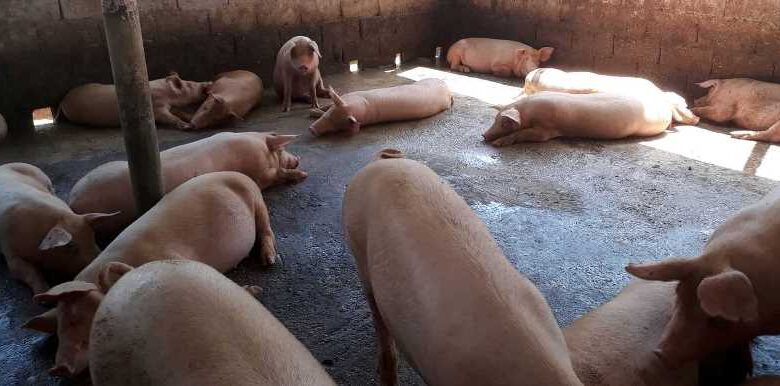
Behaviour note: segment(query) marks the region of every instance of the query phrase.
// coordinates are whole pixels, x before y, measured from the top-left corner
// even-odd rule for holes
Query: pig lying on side
[[[189,259],[207,264],[222,272],[232,269],[252,251],[254,245],[258,245],[257,251],[264,264],[274,264],[276,257],[275,244],[268,211],[259,188],[248,176],[235,172],[217,172],[198,176],[186,182],[168,194],[155,206],[125,230],[90,264],[77,275],[73,281],[61,284],[42,294],[36,295],[35,300],[44,303],[57,303],[57,308],[30,320],[25,327],[45,332],[53,332],[56,326],[59,342],[55,365],[51,372],[56,375],[73,376],[87,367],[88,336],[94,313],[103,295],[96,292],[95,285],[106,278],[99,277],[109,263],[118,262],[134,267],[153,261],[168,259]]]
[[[313,108],[319,108],[319,103],[317,97],[325,93],[324,84],[318,67],[321,54],[317,42],[305,36],[295,36],[285,43],[278,52],[274,72],[274,84],[275,90],[283,105],[283,112],[290,111],[292,99],[310,102]]]
[[[146,264],[124,275],[110,290],[97,311],[91,336],[90,373],[94,385],[234,385],[335,385],[324,369],[305,347],[262,305],[238,286],[206,265],[190,261],[170,260]]]
[[[80,124],[102,127],[120,127],[120,116],[117,93],[114,85],[90,83],[70,90],[60,104],[59,110],[69,121]],[[174,73],[165,78],[149,81],[155,119],[157,123],[173,126],[182,130],[192,129],[192,124],[184,120],[189,119],[184,114],[172,109],[173,106],[178,108],[201,102],[206,98],[206,89],[210,82],[195,82],[182,80],[178,74]]]
[[[207,87],[207,98],[193,116],[191,122],[195,129],[202,129],[220,124],[232,119],[241,119],[261,102],[263,87],[261,79],[255,74],[248,71],[238,70],[220,74],[211,86]]]
[[[719,80],[715,79],[702,82],[697,85],[709,89],[707,95],[694,101],[694,112],[704,118],[715,122],[722,123],[732,122],[738,126],[750,130],[746,131],[735,131],[730,134],[737,138],[758,141],[780,143],[780,84],[762,82],[750,79],[731,79]]]
[[[564,331],[574,368],[581,381],[588,386],[690,386],[724,384],[733,385],[744,379],[753,367],[747,343],[737,350],[732,350],[721,355],[725,360],[721,361],[718,356],[709,359],[713,365],[692,362],[681,366],[670,366],[653,353],[673,312],[675,286],[670,283],[663,283],[634,280],[614,299],[572,323]],[[703,379],[718,380],[718,383],[706,383]]]
[[[467,38],[457,42],[450,47],[447,54],[447,59],[450,64],[450,68],[455,71],[466,72],[487,73],[503,77],[515,76],[521,78],[530,72],[538,68],[540,64],[549,60],[555,49],[551,47],[545,47],[538,50],[519,42],[514,41],[482,38]]]
[[[678,281],[674,314],[666,328],[657,352],[671,364],[682,364],[699,359],[718,349],[748,342],[753,338],[762,335],[774,335],[780,333],[780,284],[777,278],[780,267],[780,236],[780,189],[776,189],[756,204],[743,209],[729,219],[715,231],[699,257],[670,259],[652,263],[628,265],[627,271],[635,276],[648,280]]]
[[[663,99],[656,97],[635,98],[625,95],[605,93],[583,94],[572,94],[553,92],[540,92],[522,98],[498,113],[492,127],[483,134],[486,141],[497,147],[505,146],[520,142],[542,142],[559,137],[573,137],[603,139],[618,139],[632,136],[645,137],[659,135],[671,124],[671,112]]]
[[[700,119],[688,108],[687,103],[683,97],[673,92],[664,92],[650,81],[642,78],[613,76],[603,75],[590,72],[566,72],[551,68],[542,68],[529,73],[526,78],[523,91],[525,95],[531,95],[541,91],[551,91],[578,94],[584,94],[601,92],[625,95],[640,98],[647,96],[655,96],[659,95],[668,102],[672,112],[674,121],[685,124],[696,125]]]
[[[242,133],[223,132],[201,140],[169,149],[161,153],[162,170],[165,192],[169,192],[192,177],[216,171],[237,171],[249,176],[263,189],[282,183],[298,183],[307,177],[306,173],[296,169],[299,164],[299,158],[285,151],[284,147],[297,136],[250,132]],[[117,161],[102,165],[90,172],[77,182],[70,193],[70,205],[76,213],[95,212],[99,208],[113,208],[112,211],[120,211],[119,215],[101,222],[95,229],[100,239],[111,238],[117,234],[134,220],[136,216],[135,203],[133,199],[127,162]]]
[[[2,115],[0,115],[0,143],[4,140],[7,135],[8,130],[6,121]]]
[[[315,110],[314,114],[321,117],[310,126],[311,134],[320,135],[334,132],[345,131],[353,135],[359,132],[361,125],[365,126],[377,123],[418,119],[425,118],[439,113],[450,108],[453,102],[451,92],[444,81],[437,79],[424,79],[411,84],[385,88],[353,92],[340,96],[331,88],[329,92],[334,104],[324,112]]]
[[[77,215],[62,200],[55,196],[51,181],[41,170],[34,166],[21,163],[11,163],[0,166],[0,251],[5,257],[11,276],[25,283],[37,294],[50,289],[42,273],[47,272],[72,277],[91,262],[100,252],[96,245],[92,225],[100,219],[109,215],[96,213]]]
[[[515,270],[504,256],[487,229],[462,198],[431,170],[419,163],[403,159],[380,159],[363,168],[350,183],[344,199],[343,216],[345,229],[374,319],[379,346],[379,371],[383,385],[397,384],[395,342],[428,385],[518,384],[559,385],[580,385],[572,366],[563,336],[549,307],[535,286]],[[380,157],[397,158],[400,152],[389,150]]]

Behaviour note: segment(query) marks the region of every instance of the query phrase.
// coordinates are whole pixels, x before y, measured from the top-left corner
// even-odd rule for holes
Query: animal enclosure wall
[[[366,65],[391,64],[397,52],[408,58],[433,55],[438,30],[430,22],[438,11],[441,0],[138,0],[150,78],[158,78],[176,70],[186,79],[207,80],[223,70],[246,69],[257,72],[266,83],[270,83],[277,49],[290,37],[302,33],[318,41],[323,52],[322,68],[326,73],[345,68],[350,60],[357,59]],[[31,109],[56,105],[70,88],[88,82],[110,83],[112,78],[103,29],[100,0],[5,0],[0,13],[0,112],[12,122],[29,120]]]

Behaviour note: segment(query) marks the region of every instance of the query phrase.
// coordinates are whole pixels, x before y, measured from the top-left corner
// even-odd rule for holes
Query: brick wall
[[[187,79],[205,80],[222,71],[240,68],[256,71],[269,87],[272,82],[272,71],[277,50],[290,37],[301,33],[319,41],[323,55],[322,68],[325,72],[342,71],[352,58],[371,65],[392,63],[396,52],[402,52],[406,58],[432,56],[440,31],[431,23],[443,0],[138,0],[150,78],[162,77],[174,69]],[[3,0],[0,16],[0,113],[8,117],[12,128],[15,122],[29,122],[30,109],[56,105],[70,88],[88,82],[112,82],[110,65],[105,41],[99,0]]]
[[[536,47],[550,45],[557,48],[550,66],[565,69],[581,69],[611,74],[638,75],[650,78],[664,87],[692,96],[701,94],[693,83],[710,78],[747,77],[780,82],[780,2],[776,0],[458,0],[460,12],[466,12],[472,23],[459,32],[459,37],[478,35],[519,40]],[[475,21],[474,14],[481,16]]]

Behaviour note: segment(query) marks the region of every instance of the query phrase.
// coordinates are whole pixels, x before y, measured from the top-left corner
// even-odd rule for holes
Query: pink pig
[[[317,97],[325,94],[324,84],[319,69],[319,61],[322,56],[316,41],[304,36],[297,36],[292,38],[283,45],[278,52],[274,72],[274,84],[275,90],[283,105],[283,111],[288,112],[291,107],[292,100],[304,100],[311,103],[312,108],[319,108],[319,103]]]
[[[448,51],[447,58],[452,70],[464,72],[488,73],[503,77],[513,77],[523,78],[530,72],[538,68],[540,64],[549,60],[554,52],[554,47],[545,47],[537,50],[525,44],[514,41],[483,38],[467,38],[459,41],[452,45]]]
[[[220,124],[232,119],[242,119],[255,107],[261,102],[263,87],[261,79],[255,74],[248,71],[238,70],[220,74],[211,86],[207,88],[208,96],[192,118],[191,122],[196,130],[202,129]]]

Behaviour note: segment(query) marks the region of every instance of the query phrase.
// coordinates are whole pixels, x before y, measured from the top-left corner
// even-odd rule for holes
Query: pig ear
[[[350,132],[354,134],[355,133],[359,132],[360,128],[360,124],[357,119],[353,116],[348,116],[347,118],[350,124],[349,131]]]
[[[540,62],[544,62],[549,61],[555,49],[552,47],[544,47],[539,50],[540,58]]]
[[[92,224],[97,221],[101,219],[116,216],[120,214],[120,210],[115,212],[106,214],[107,213],[90,213],[82,215],[82,217],[87,223]]]
[[[176,89],[179,89],[183,87],[182,80],[177,73],[173,72],[168,76],[166,77],[166,81],[170,84]]]
[[[81,281],[72,281],[60,284],[43,293],[34,296],[33,300],[38,303],[47,304],[56,303],[62,300],[76,296],[85,294],[91,291],[98,290],[98,288],[95,284]]]
[[[55,334],[57,331],[57,318],[56,309],[39,315],[32,318],[23,324],[22,328],[41,332],[51,334]]]
[[[332,87],[329,87],[328,93],[330,98],[334,103],[335,105],[339,107],[343,107],[345,104],[343,100],[341,98]]]
[[[376,157],[375,157],[377,160],[382,159],[392,159],[405,158],[405,155],[400,150],[389,148],[385,149],[384,149],[377,153]]]
[[[68,244],[72,241],[72,235],[66,230],[59,225],[56,225],[50,230],[44,238],[39,245],[38,249],[42,251],[51,250],[51,249],[64,246]]]
[[[107,293],[116,282],[127,273],[135,269],[131,266],[120,262],[111,262],[105,266],[98,276],[98,285],[99,289],[103,294]]]
[[[211,96],[218,104],[223,105],[226,103],[224,98],[222,96],[215,94],[211,94]]]
[[[732,322],[748,322],[755,321],[758,317],[758,302],[751,281],[744,273],[734,270],[729,270],[716,275],[708,277],[701,281],[697,289],[697,293],[702,310],[711,317],[719,317]]]
[[[317,43],[313,40],[310,40],[309,43],[310,47],[311,47],[318,57],[318,58],[322,58],[322,56]]]
[[[696,273],[699,270],[697,258],[672,258],[657,262],[637,264],[632,263],[625,268],[627,272],[636,277],[647,280],[656,281],[677,281],[685,279]]]
[[[512,129],[512,130],[516,129],[520,126],[521,122],[521,118],[518,109],[509,108],[511,109],[504,110],[500,112],[500,119],[502,127],[506,127],[508,129]]]
[[[282,148],[295,140],[299,135],[274,135],[272,136],[267,136],[266,143],[270,151],[274,151],[282,149]]]

